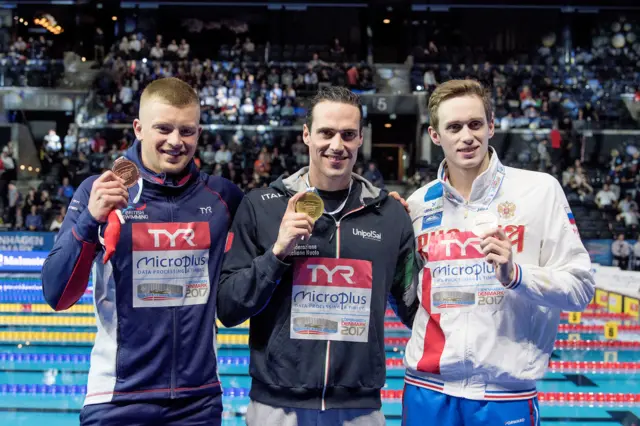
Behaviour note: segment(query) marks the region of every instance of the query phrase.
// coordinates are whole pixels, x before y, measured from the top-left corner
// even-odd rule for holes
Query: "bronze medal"
[[[309,215],[315,221],[319,219],[324,212],[324,204],[322,199],[316,192],[308,191],[296,202],[295,209],[297,213],[305,213]]]
[[[130,188],[136,184],[139,178],[139,171],[136,165],[132,161],[122,158],[117,160],[116,160],[112,168],[112,172],[117,176],[121,178],[125,181],[124,184],[127,188]]]

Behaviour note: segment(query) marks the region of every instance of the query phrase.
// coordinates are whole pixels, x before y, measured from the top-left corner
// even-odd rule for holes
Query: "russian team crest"
[[[501,218],[506,219],[512,219],[515,214],[516,206],[514,203],[510,202],[506,201],[508,202],[503,202],[498,205],[497,209],[499,214]]]

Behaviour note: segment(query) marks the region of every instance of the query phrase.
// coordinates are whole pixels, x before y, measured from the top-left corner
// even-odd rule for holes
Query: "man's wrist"
[[[512,276],[510,282],[503,286],[505,286],[505,288],[510,289],[514,289],[518,287],[521,283],[522,281],[522,267],[515,263],[513,265]]]
[[[286,257],[285,253],[284,255],[284,250],[279,247],[277,243],[273,245],[272,251],[273,253],[278,260],[283,261]]]

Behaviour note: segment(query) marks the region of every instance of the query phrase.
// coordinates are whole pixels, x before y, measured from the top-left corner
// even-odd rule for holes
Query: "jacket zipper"
[[[177,316],[176,307],[173,307],[172,310],[173,334],[172,360],[171,371],[171,397],[172,399],[176,397],[176,363],[177,341]]]
[[[177,338],[177,307],[171,307],[172,313],[172,329],[173,333],[172,340],[173,341],[172,348],[171,371],[171,382],[170,389],[171,387],[170,395],[171,399],[176,398],[176,386],[177,388],[176,379],[176,363],[177,343],[178,345]],[[174,217],[173,208],[174,207],[170,208],[171,222],[174,222]],[[176,203],[174,197],[170,197],[169,199],[172,204]]]
[[[321,407],[321,411],[326,411],[326,405],[325,396],[328,384],[330,367],[330,355],[331,341],[327,339],[326,354],[325,352],[324,377],[322,394]],[[345,217],[349,215],[365,208],[365,205],[357,208],[346,213],[340,220],[336,220],[333,215],[329,215],[334,221],[336,225],[336,259],[340,259],[340,225],[341,221],[345,219]]]

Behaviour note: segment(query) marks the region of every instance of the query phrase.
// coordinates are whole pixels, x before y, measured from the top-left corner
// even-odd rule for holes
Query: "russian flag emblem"
[[[570,208],[568,207],[566,207],[564,208],[567,214],[569,221],[572,225],[575,225],[576,223],[575,218]]]

